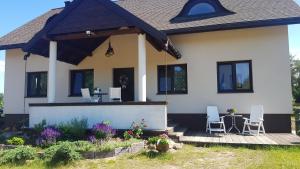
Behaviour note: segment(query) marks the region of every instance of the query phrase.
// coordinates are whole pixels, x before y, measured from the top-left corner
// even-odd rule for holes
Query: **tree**
[[[292,78],[291,76],[292,82],[292,91],[295,102],[299,103],[300,101],[300,61],[299,59],[295,59],[295,56],[290,55],[292,56],[290,56],[291,66],[291,74]]]
[[[3,97],[4,95],[0,93],[0,109],[3,109],[3,104],[4,106],[3,101]]]

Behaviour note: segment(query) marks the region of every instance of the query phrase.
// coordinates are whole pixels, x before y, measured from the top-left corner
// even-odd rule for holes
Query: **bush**
[[[70,122],[66,123],[61,123],[58,127],[58,129],[62,132],[62,136],[64,140],[73,140],[71,141],[81,140],[86,138],[86,131],[88,127],[88,123],[87,119],[83,119],[79,120],[77,119],[73,119]]]
[[[47,146],[52,145],[56,143],[57,138],[61,136],[61,133],[54,127],[48,127],[44,129],[41,133],[42,140],[42,144],[43,146]]]
[[[156,145],[158,141],[160,138],[161,137],[152,137],[148,138],[148,144],[152,144]]]
[[[92,129],[94,134],[95,134],[96,139],[101,140],[109,139],[113,137],[116,133],[116,130],[115,130],[111,127],[109,123],[101,122],[103,123],[101,123],[94,125]]]
[[[58,144],[50,147],[45,150],[45,157],[44,157],[46,161],[47,162],[51,164],[57,164],[61,163],[65,164],[81,159],[81,157],[80,153],[76,151],[76,147],[73,143],[69,142],[61,142]]]
[[[85,152],[90,151],[93,147],[94,145],[91,143],[87,141],[75,141],[77,142],[73,142],[74,147],[75,145],[76,151],[81,152]]]
[[[12,137],[11,139],[7,140],[7,144],[12,145],[24,145],[25,142],[23,138],[19,137]]]
[[[134,138],[140,138],[143,134],[144,127],[145,129],[147,126],[144,119],[142,119],[140,123],[133,122],[131,126],[132,131],[134,135]]]
[[[16,164],[23,164],[28,160],[32,160],[36,158],[37,156],[36,149],[33,148],[28,146],[21,146],[14,149],[4,151],[2,155],[1,156],[0,160],[0,164],[9,164],[7,163]]]
[[[43,121],[37,124],[35,124],[33,129],[36,135],[37,133],[39,135],[46,127],[46,120],[41,120]]]
[[[134,135],[133,131],[129,130],[127,131],[125,131],[123,135],[124,139],[127,140],[131,139],[135,136]]]

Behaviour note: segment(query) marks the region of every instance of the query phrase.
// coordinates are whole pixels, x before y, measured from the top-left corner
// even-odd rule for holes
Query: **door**
[[[122,101],[134,101],[134,68],[117,68],[113,69],[113,86],[116,87],[121,87],[121,94],[122,92],[121,98],[122,96]]]

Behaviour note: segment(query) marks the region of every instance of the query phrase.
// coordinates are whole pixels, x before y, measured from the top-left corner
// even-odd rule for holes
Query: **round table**
[[[231,117],[232,122],[232,126],[229,128],[227,132],[229,133],[233,130],[235,130],[239,133],[241,133],[236,124],[236,117],[244,117],[241,115],[233,114],[224,115],[227,117]]]

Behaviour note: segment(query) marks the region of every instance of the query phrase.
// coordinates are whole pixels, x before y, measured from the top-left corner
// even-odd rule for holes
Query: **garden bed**
[[[144,149],[144,141],[140,141],[142,142],[134,143],[129,147],[119,147],[114,149],[110,151],[106,151],[100,152],[95,151],[81,152],[82,157],[85,159],[99,159],[113,157],[125,154],[126,153],[136,153]]]

